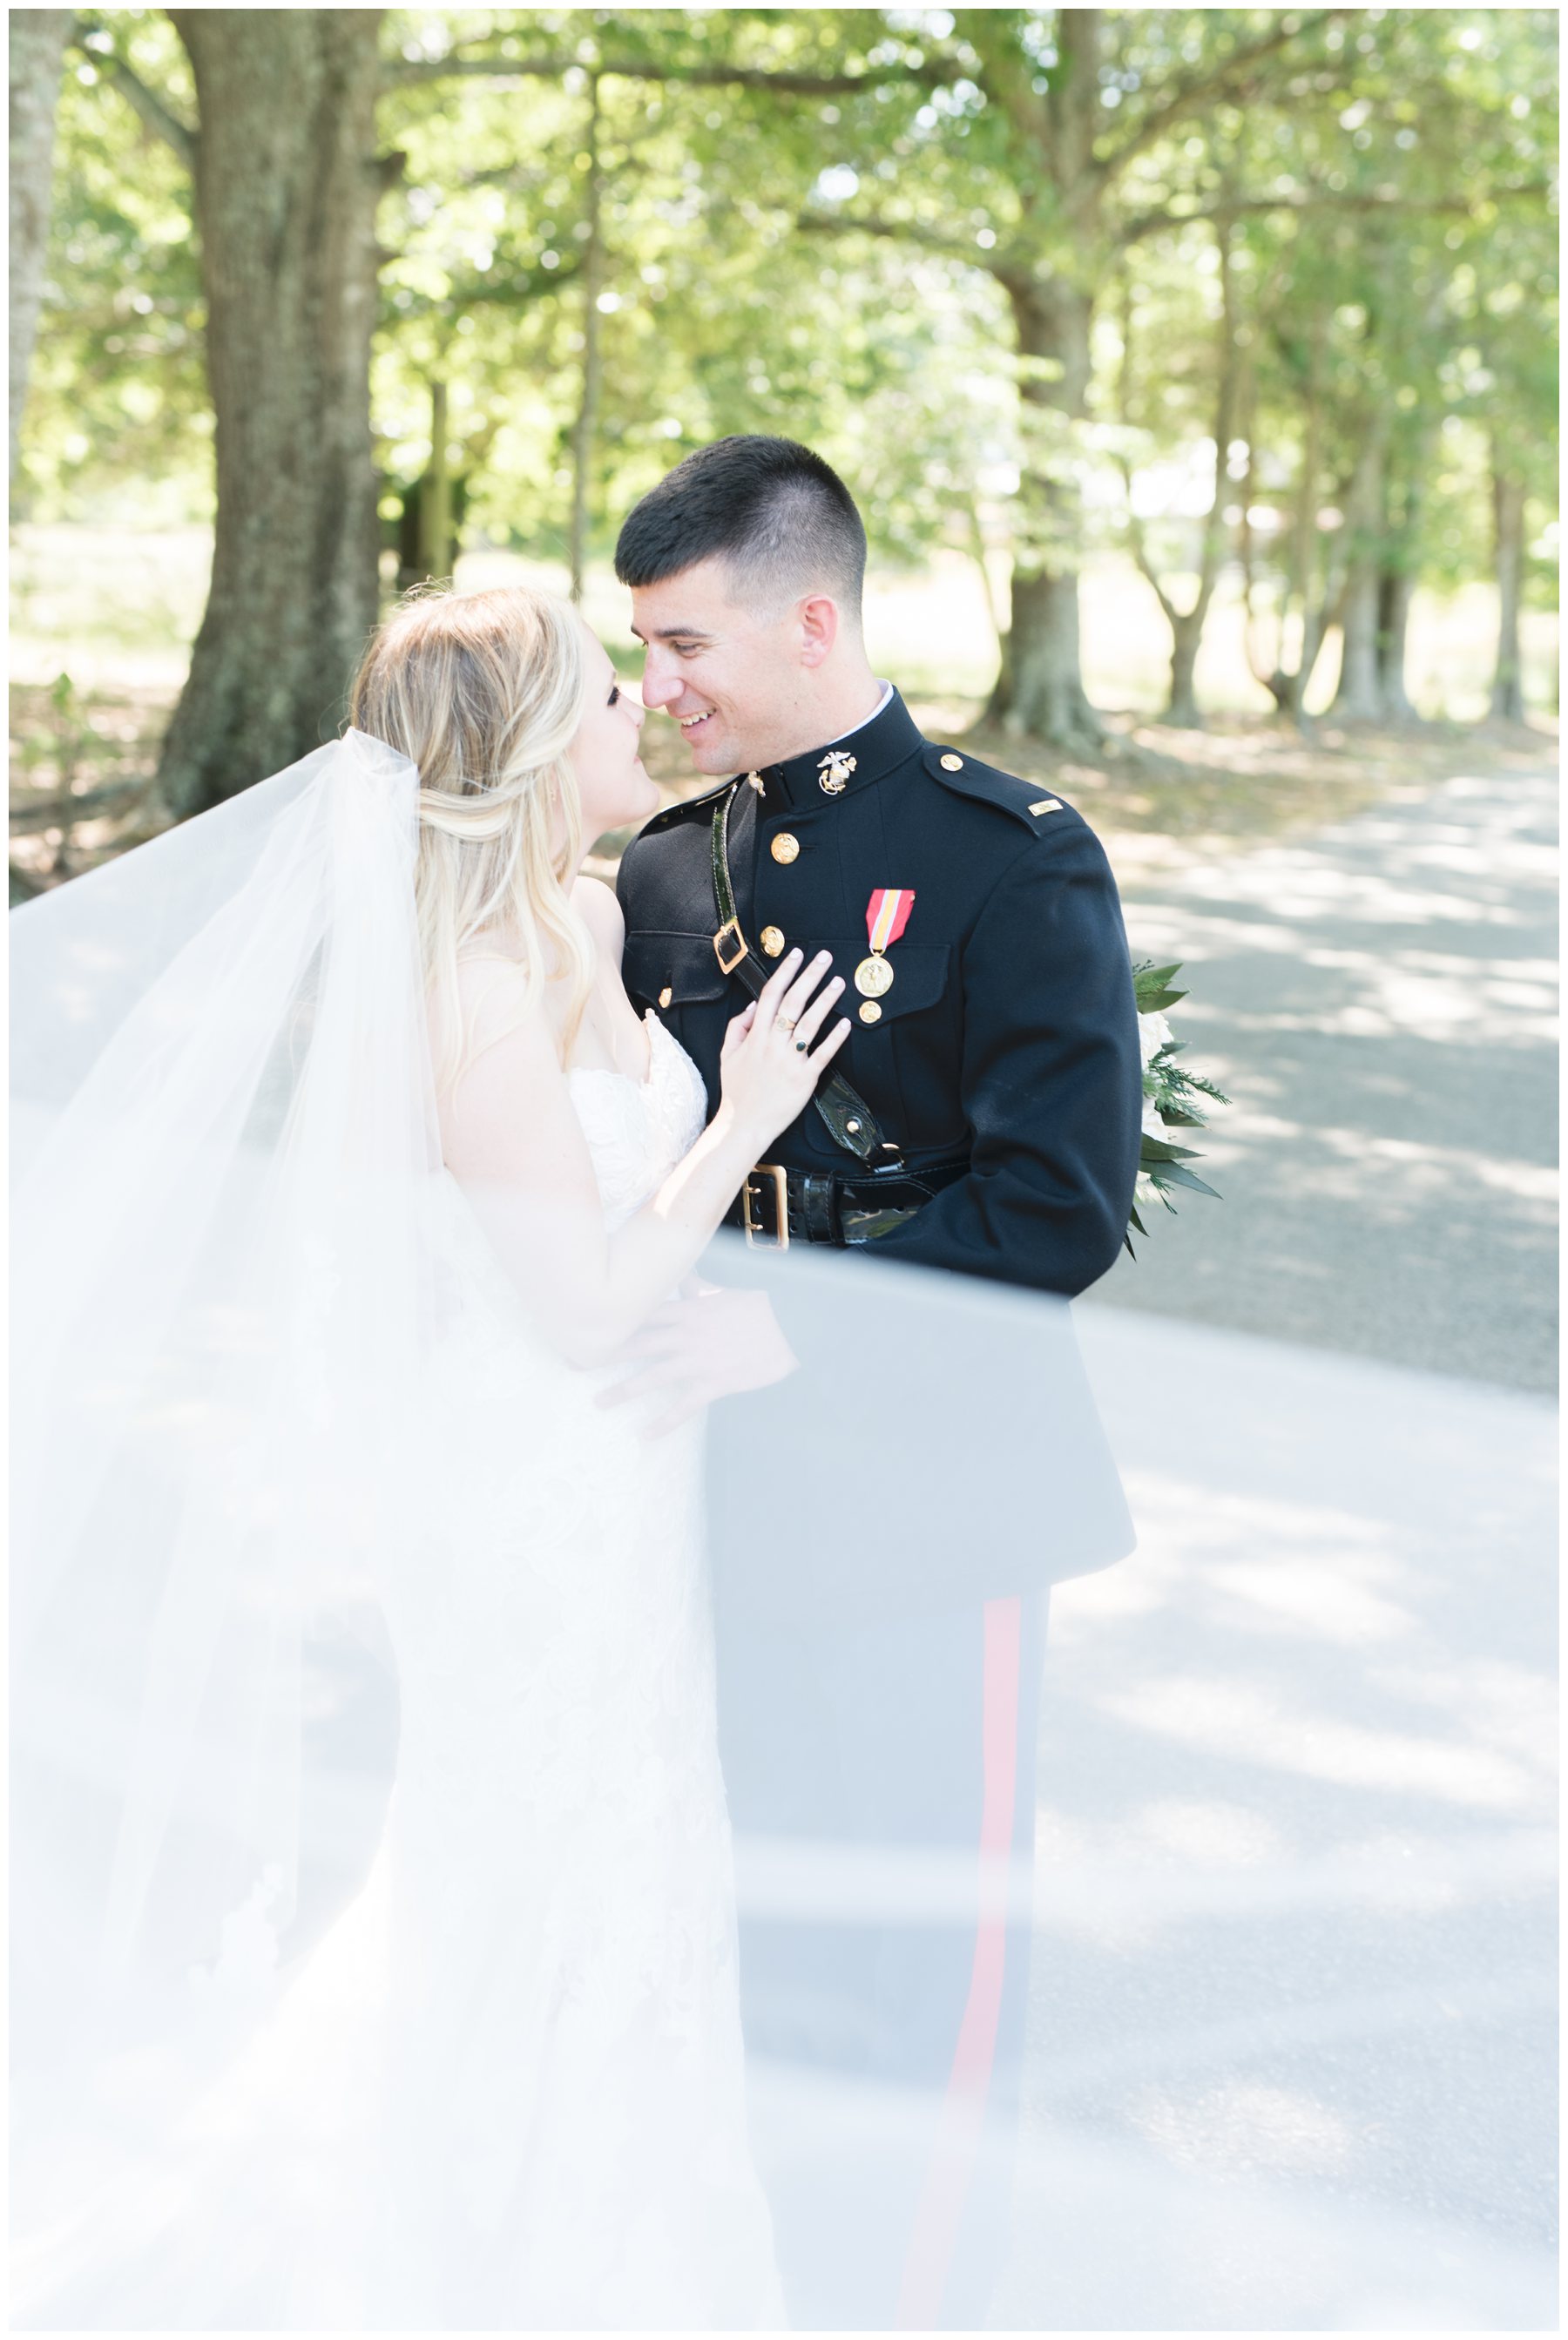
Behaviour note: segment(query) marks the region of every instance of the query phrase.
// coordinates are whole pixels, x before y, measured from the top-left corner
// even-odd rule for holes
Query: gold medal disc
[[[880,997],[891,988],[895,978],[895,971],[886,957],[878,953],[860,962],[854,971],[854,985],[861,994],[868,997]]]

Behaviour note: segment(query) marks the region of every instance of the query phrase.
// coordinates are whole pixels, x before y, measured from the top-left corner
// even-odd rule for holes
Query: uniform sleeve
[[[640,838],[633,838],[620,855],[617,868],[614,891],[621,910],[626,930],[631,933],[636,922],[634,907],[635,881],[631,867],[633,857],[638,854]]]
[[[630,939],[643,927],[646,890],[643,880],[643,838],[633,838],[620,857],[616,874],[615,894],[621,911],[625,936]],[[635,951],[623,948],[620,973],[627,994],[639,1016],[652,1005],[652,997],[638,981],[639,958]],[[638,866],[634,870],[631,865],[635,858]]]
[[[1136,1175],[1142,1118],[1141,1060],[1128,948],[1115,881],[1100,842],[1086,825],[1077,826],[1026,847],[997,883],[961,955],[964,1028],[959,1095],[974,1138],[971,1169],[907,1223],[872,1246],[879,1254],[1074,1296],[1113,1265],[1125,1237]]]

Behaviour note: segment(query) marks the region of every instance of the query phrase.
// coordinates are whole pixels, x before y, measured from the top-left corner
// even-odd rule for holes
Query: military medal
[[[879,998],[892,987],[896,971],[883,954],[903,933],[916,897],[912,888],[878,888],[870,896],[866,916],[871,955],[855,968],[854,980],[857,989],[867,998]]]
[[[857,759],[839,751],[830,751],[820,759],[819,768],[819,784],[824,793],[833,797],[841,794],[846,787],[849,777],[857,768]]]

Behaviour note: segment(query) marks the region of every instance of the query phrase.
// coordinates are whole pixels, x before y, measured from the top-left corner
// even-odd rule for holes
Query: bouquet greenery
[[[1145,1100],[1139,1169],[1126,1245],[1132,1255],[1131,1230],[1147,1235],[1137,1205],[1148,1208],[1156,1199],[1174,1214],[1171,1189],[1182,1187],[1219,1199],[1216,1192],[1186,1166],[1197,1156],[1195,1150],[1174,1143],[1163,1134],[1167,1127],[1206,1127],[1208,1117],[1201,1100],[1228,1104],[1232,1100],[1211,1081],[1176,1062],[1186,1045],[1173,1037],[1164,1012],[1187,994],[1170,987],[1181,963],[1157,967],[1147,961],[1136,964],[1133,970],[1144,1062],[1143,1085]]]

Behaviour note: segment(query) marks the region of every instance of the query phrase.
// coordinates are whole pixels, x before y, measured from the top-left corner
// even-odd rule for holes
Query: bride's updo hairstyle
[[[352,688],[351,722],[412,760],[420,774],[416,897],[423,975],[434,1014],[438,1082],[451,1089],[465,1069],[466,1036],[458,996],[458,958],[475,948],[517,959],[525,976],[517,1020],[530,1012],[552,976],[567,983],[565,1047],[569,1053],[594,979],[593,947],[565,890],[581,853],[581,806],[568,752],[584,714],[588,684],[581,625],[570,603],[517,586],[469,594],[425,588],[406,598],[372,640]]]

